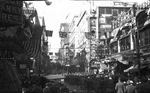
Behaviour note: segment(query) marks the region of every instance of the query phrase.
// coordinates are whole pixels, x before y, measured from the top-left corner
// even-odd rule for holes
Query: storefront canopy
[[[138,70],[138,65],[134,65],[136,66],[132,66],[127,69],[124,70],[124,72],[137,72]],[[140,69],[144,69],[144,68],[148,67],[148,65],[144,65],[140,67]]]

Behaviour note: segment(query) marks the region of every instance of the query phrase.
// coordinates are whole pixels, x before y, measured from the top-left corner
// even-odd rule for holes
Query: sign
[[[21,1],[1,1],[0,6],[0,17],[1,27],[6,26],[15,26],[23,23],[23,18],[22,13],[23,15],[22,10],[23,2]]]

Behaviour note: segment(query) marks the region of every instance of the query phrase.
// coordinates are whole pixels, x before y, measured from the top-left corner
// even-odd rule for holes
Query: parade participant
[[[126,93],[137,93],[136,88],[133,84],[133,81],[129,80],[128,80],[127,84],[128,84],[126,87]]]
[[[144,77],[142,77],[141,80],[141,84],[139,84],[136,86],[137,92],[138,93],[150,93],[150,83],[148,83],[148,78]]]
[[[124,83],[123,83],[121,78],[118,78],[118,81],[115,86],[115,91],[116,89],[117,93],[125,93],[125,87]]]

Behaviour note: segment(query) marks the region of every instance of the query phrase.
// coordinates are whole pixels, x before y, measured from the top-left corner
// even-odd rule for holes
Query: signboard
[[[96,38],[96,29],[97,31],[96,26],[97,28],[96,24],[97,18],[95,17],[90,17],[90,31],[92,35],[91,37],[90,46],[90,54],[91,54],[90,58],[93,59],[95,58],[96,52],[97,43]]]
[[[15,26],[23,23],[23,18],[22,13],[23,15],[22,11],[23,1],[1,1],[0,6],[0,20],[1,24],[0,27]]]

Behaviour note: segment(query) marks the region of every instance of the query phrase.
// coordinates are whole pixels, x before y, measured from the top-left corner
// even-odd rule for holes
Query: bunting
[[[23,45],[25,49],[27,54],[32,57],[36,58],[41,49],[41,38],[42,37],[38,36],[40,33],[41,36],[42,30],[40,29],[34,29],[34,34],[35,36],[34,36],[29,40],[23,42]],[[42,28],[40,27],[34,27],[37,28]],[[38,33],[39,33],[39,34],[38,34]],[[37,35],[36,35],[36,34],[37,34]]]
[[[31,38],[30,39],[23,42],[22,43],[27,54],[28,55],[32,57],[37,58],[38,56],[41,52],[41,36],[43,29],[40,25],[40,23],[37,15],[35,18],[35,23],[33,27],[33,34]]]

